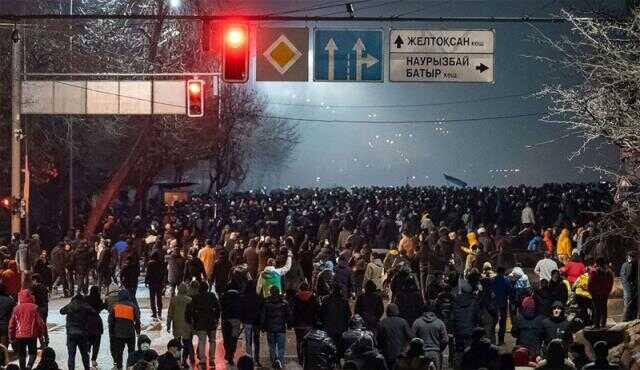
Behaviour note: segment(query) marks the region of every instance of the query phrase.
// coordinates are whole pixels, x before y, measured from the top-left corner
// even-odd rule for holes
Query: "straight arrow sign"
[[[328,76],[328,80],[333,81],[335,77],[335,51],[338,50],[337,46],[333,38],[330,38],[326,45],[324,49],[328,54],[328,70],[327,72]]]

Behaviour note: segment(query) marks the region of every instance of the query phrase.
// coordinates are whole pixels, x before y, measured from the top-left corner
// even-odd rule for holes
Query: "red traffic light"
[[[204,113],[204,88],[203,90],[204,81],[200,80],[187,80],[187,117],[203,117]]]
[[[1,199],[0,204],[1,204],[3,208],[8,209],[8,210],[11,209],[11,198],[9,197],[5,197]]]
[[[249,54],[249,32],[246,24],[229,24],[224,26],[223,33],[223,80],[226,82],[245,82],[248,80]]]

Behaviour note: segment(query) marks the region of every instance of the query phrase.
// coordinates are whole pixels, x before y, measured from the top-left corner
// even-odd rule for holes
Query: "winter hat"
[[[483,227],[479,227],[481,228],[477,229],[477,234],[479,234],[486,233],[486,229]]]
[[[536,308],[535,300],[531,297],[525,297],[522,302],[522,304],[523,312],[530,315],[534,313]]]
[[[492,266],[490,262],[485,262],[483,265],[483,271],[492,270]]]

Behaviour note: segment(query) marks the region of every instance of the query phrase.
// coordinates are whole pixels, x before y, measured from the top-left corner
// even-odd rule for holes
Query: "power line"
[[[30,20],[56,20],[79,21],[102,20],[170,20],[199,21],[224,21],[241,19],[245,21],[267,22],[272,21],[295,21],[318,22],[324,21],[335,22],[416,22],[445,23],[449,22],[472,23],[566,23],[569,19],[558,17],[439,17],[414,17],[398,18],[393,16],[379,17],[358,17],[354,18],[341,16],[289,16],[267,15],[193,15],[173,14],[165,15],[143,14],[76,14],[72,15],[66,14],[24,14],[20,15],[10,14],[0,14],[0,21],[19,22]],[[577,20],[588,20],[593,19],[584,17]],[[611,20],[620,20],[616,18],[607,18]]]
[[[527,96],[531,94],[531,92],[526,93],[522,93],[499,96],[462,100],[442,102],[411,104],[401,104],[379,105],[349,105],[317,104],[287,103],[271,102],[268,104],[287,106],[314,107],[328,109],[377,109],[375,108],[384,109],[421,107],[432,106],[440,106],[447,105],[464,104],[487,101],[504,99]]]
[[[346,3],[344,0],[339,1],[330,3],[332,4],[327,4],[319,6],[304,8],[300,8],[289,10],[275,12],[266,14],[267,15],[283,15],[301,12],[306,11],[312,11],[325,9],[337,7],[341,6],[344,7]],[[369,2],[374,0],[360,0],[356,1],[352,1],[351,4],[355,4]]]
[[[420,123],[435,124],[458,123],[483,121],[492,120],[497,120],[538,116],[545,113],[543,112],[536,112],[534,113],[525,113],[510,115],[503,115],[482,117],[478,117],[454,119],[430,120],[418,120],[396,121],[374,121],[352,120],[336,120],[318,119],[265,115],[257,115],[261,118],[285,120],[292,121],[336,124],[350,123],[359,124],[394,124],[407,125]]]
[[[381,7],[389,5],[396,3],[402,2],[404,0],[394,0],[392,1],[386,1],[382,3],[376,4],[355,9],[356,12],[359,11],[375,8]],[[341,11],[339,12],[334,12],[320,15],[323,16],[331,16],[344,13],[347,11]]]

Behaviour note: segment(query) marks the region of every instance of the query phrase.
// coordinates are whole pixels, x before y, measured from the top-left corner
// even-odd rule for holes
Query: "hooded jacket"
[[[320,307],[319,316],[320,320],[323,324],[323,327],[328,334],[333,337],[340,336],[348,327],[348,321],[351,316],[351,310],[347,300],[342,295],[333,293],[324,299]]]
[[[9,268],[2,272],[2,281],[5,285],[6,291],[9,295],[16,297],[21,288],[21,282],[19,272],[18,274],[17,264],[15,260],[9,260]]]
[[[16,339],[27,338],[36,338],[42,336],[46,331],[46,326],[41,317],[38,311],[38,307],[34,302],[34,300],[28,290],[24,289],[18,293],[18,304],[14,309],[9,324],[9,338],[13,343]]]
[[[425,351],[442,352],[448,346],[448,334],[444,323],[439,319],[436,316],[433,312],[425,312],[422,316],[415,321],[413,325],[413,330],[416,337],[422,339],[424,343],[423,347]]]
[[[352,350],[355,345],[361,342],[369,343],[370,346],[374,346],[375,344],[373,333],[369,331],[364,328],[364,322],[359,315],[355,314],[349,321],[349,330],[348,330],[342,334],[341,343],[341,347],[339,351],[342,358],[342,354],[347,351]]]
[[[335,366],[337,358],[337,350],[335,345],[326,332],[318,329],[313,329],[304,337],[302,342],[303,364],[303,370],[320,370],[333,369]]]
[[[525,303],[532,306],[524,307],[517,317],[512,326],[511,334],[516,338],[516,344],[525,347],[533,357],[538,354],[541,347],[544,333],[542,327],[542,319],[538,316],[536,314],[535,304]],[[526,298],[531,302],[534,301],[530,298]]]
[[[392,359],[396,358],[402,353],[409,342],[414,336],[410,326],[404,319],[400,317],[398,308],[394,303],[387,306],[386,318],[382,319],[378,325],[376,338],[379,346],[385,358]]]
[[[567,343],[572,343],[572,336],[568,329],[569,323],[565,316],[564,306],[561,302],[557,301],[552,304],[552,310],[557,307],[561,307],[562,311],[559,317],[555,317],[551,316],[546,318],[542,321],[542,328],[544,335],[544,341],[547,345],[549,343],[554,339],[561,339]]]
[[[347,298],[351,297],[351,296],[354,291],[354,282],[351,270],[351,268],[346,260],[342,258],[339,258],[336,269],[334,281],[340,286],[343,295]]]
[[[306,290],[308,291],[299,291],[294,297],[292,305],[292,325],[297,328],[312,328],[317,319],[319,308],[318,302],[312,291]]]
[[[411,276],[404,284],[404,286],[398,291],[394,292],[393,303],[396,303],[400,310],[400,316],[404,318],[410,326],[422,314],[424,305],[422,296],[414,280]]]
[[[91,320],[91,316],[96,314],[95,310],[80,296],[74,296],[70,303],[60,309],[60,315],[66,315],[66,330],[67,336],[78,336],[85,337],[89,334],[87,329],[88,327],[87,323]]]
[[[559,257],[563,255],[567,256],[571,256],[572,250],[572,246],[570,237],[568,229],[563,229],[558,239],[557,243],[556,252]]]
[[[173,328],[173,336],[176,337],[191,338],[191,326],[187,321],[187,308],[191,302],[191,298],[187,294],[187,286],[183,283],[178,286],[178,293],[173,297],[169,303],[169,310],[167,313],[167,329]]]
[[[467,337],[471,335],[472,331],[479,323],[479,306],[477,298],[469,289],[463,289],[463,291],[456,295],[453,302],[452,320],[454,335],[461,337]]]
[[[612,289],[613,285],[614,278],[613,274],[610,269],[606,268],[596,268],[589,273],[588,288],[589,292],[591,293],[592,297],[597,298],[603,297],[604,298],[608,297]]]
[[[194,331],[206,331],[208,332],[216,330],[220,319],[221,309],[218,297],[215,293],[201,290],[189,300],[190,302],[187,315],[187,321],[190,322]]]
[[[109,308],[108,325],[110,336],[117,338],[134,338],[140,331],[140,312],[138,307],[132,303],[129,293],[125,290],[120,290],[118,293],[118,301]]]
[[[362,317],[365,323],[365,327],[369,330],[375,332],[378,324],[384,312],[384,304],[380,292],[375,289],[375,284],[373,282],[365,284],[365,292],[359,295],[356,300],[354,311]]]
[[[278,295],[279,296],[271,296],[266,299],[262,307],[260,319],[262,328],[268,333],[286,333],[287,324],[291,321],[291,313],[289,305],[283,297]]]
[[[150,288],[157,289],[163,289],[165,282],[165,272],[166,270],[161,260],[159,254],[154,252],[151,256],[151,258],[148,263],[146,272],[145,277],[145,282]]]

